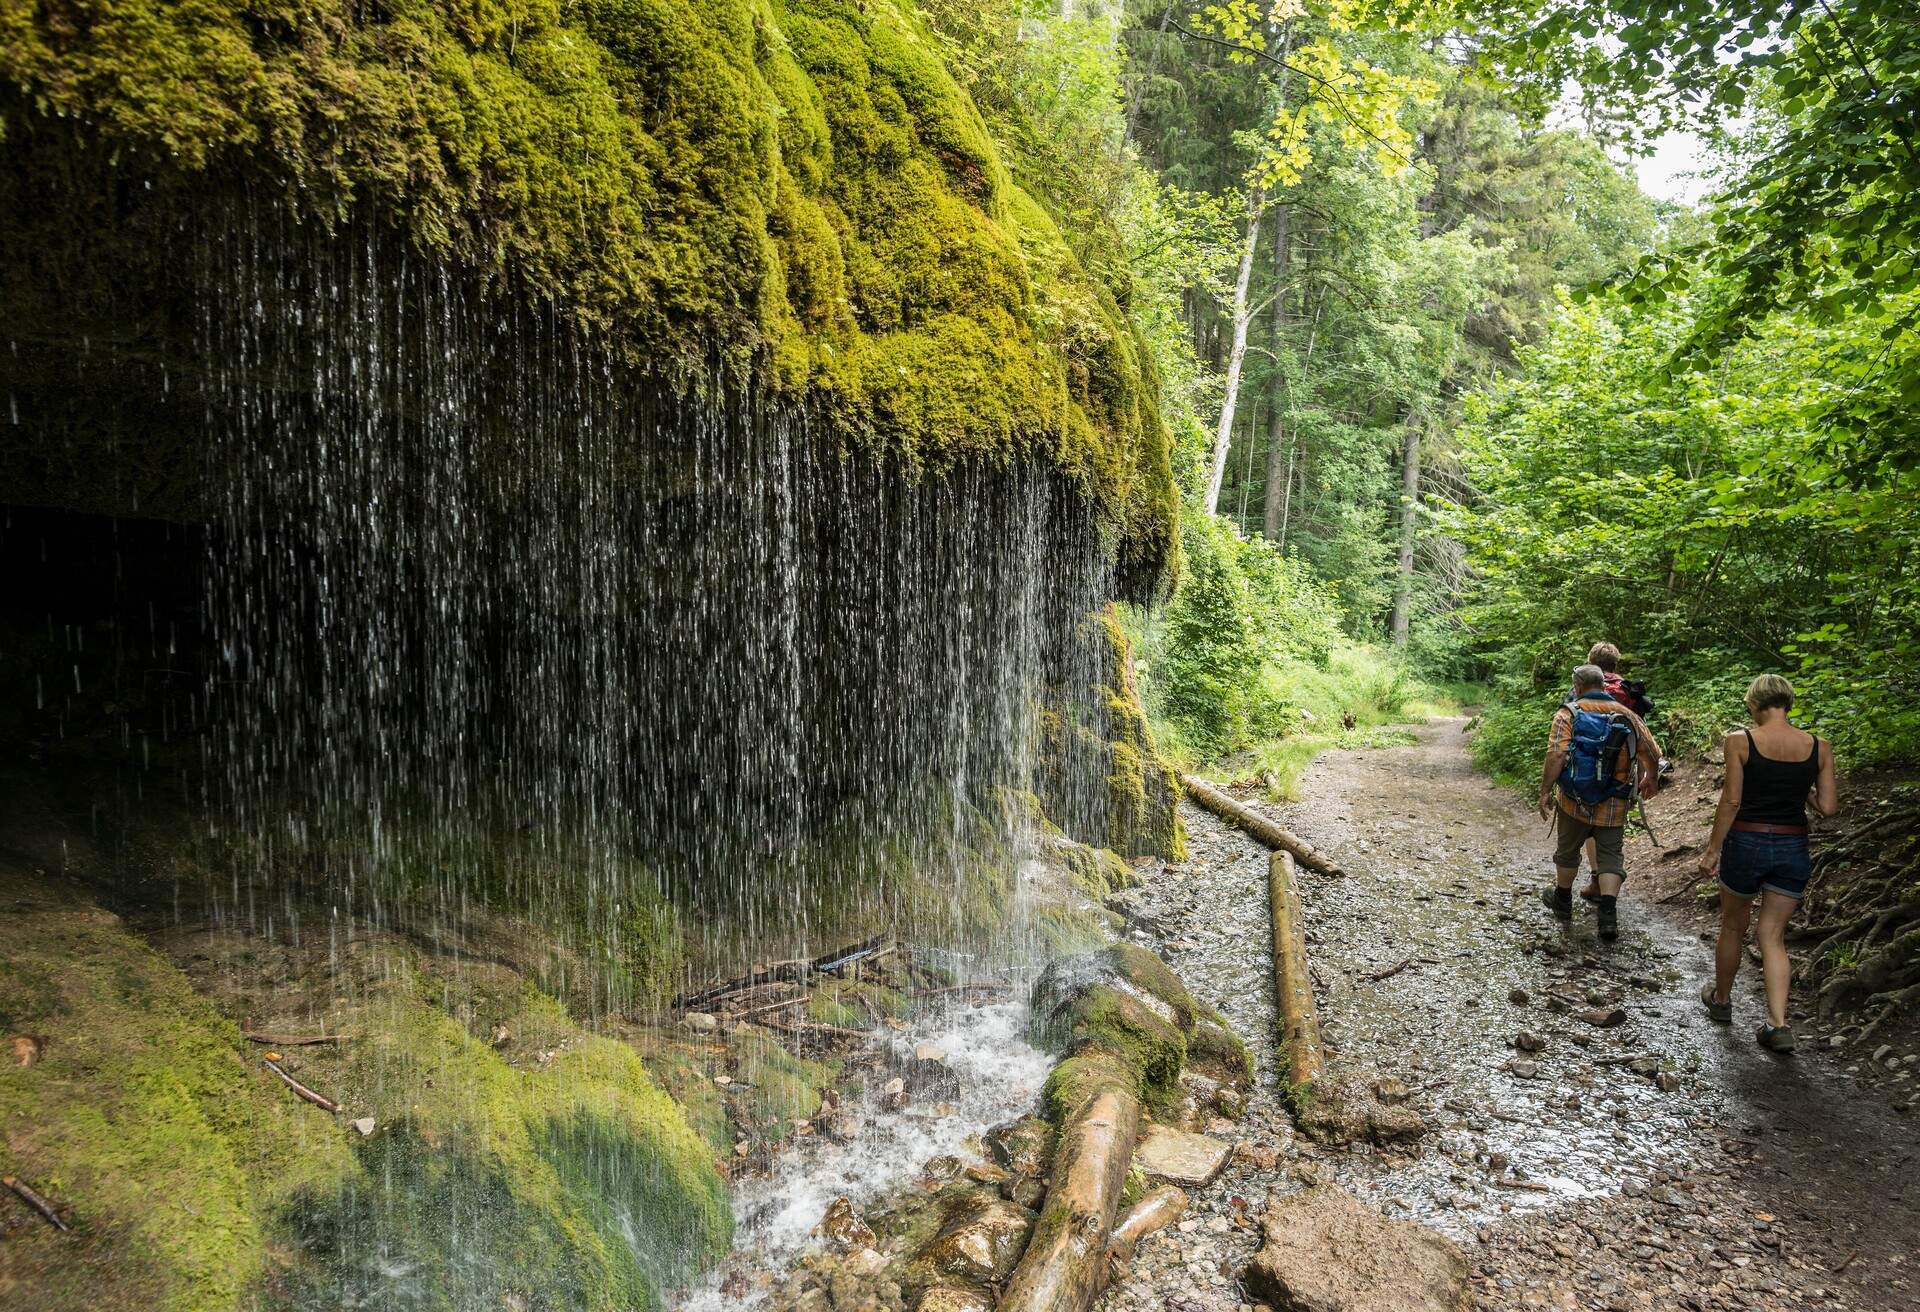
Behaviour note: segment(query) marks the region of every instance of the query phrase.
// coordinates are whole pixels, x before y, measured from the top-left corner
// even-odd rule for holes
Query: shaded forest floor
[[[1354,873],[1342,880],[1307,879],[1310,943],[1333,1068],[1404,1082],[1428,1130],[1414,1145],[1326,1151],[1295,1135],[1270,1086],[1254,1099],[1234,1167],[1199,1196],[1186,1224],[1146,1243],[1133,1271],[1108,1295],[1107,1308],[1228,1309],[1243,1305],[1236,1274],[1254,1240],[1240,1218],[1310,1179],[1334,1178],[1386,1214],[1416,1220],[1459,1240],[1473,1268],[1476,1303],[1484,1308],[1903,1309],[1920,1297],[1913,1242],[1920,1229],[1913,1126],[1880,1091],[1911,1090],[1920,1062],[1906,1063],[1867,1090],[1847,1073],[1857,1058],[1812,1042],[1788,1060],[1756,1048],[1758,970],[1741,979],[1732,1029],[1709,1024],[1695,996],[1710,960],[1690,898],[1657,902],[1686,880],[1671,873],[1705,832],[1693,811],[1708,780],[1686,780],[1654,814],[1668,851],[1636,839],[1618,943],[1601,945],[1584,906],[1566,930],[1539,905],[1552,838],[1527,806],[1472,771],[1459,720],[1435,720],[1408,747],[1328,753],[1307,773],[1303,801],[1282,811],[1283,820]],[[1145,882],[1138,922],[1200,997],[1227,1010],[1271,1070],[1271,986],[1260,984],[1264,854],[1237,833],[1190,811],[1193,855]]]

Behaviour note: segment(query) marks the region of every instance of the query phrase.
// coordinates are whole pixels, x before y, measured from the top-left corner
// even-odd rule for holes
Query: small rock
[[[719,1027],[718,1017],[710,1013],[698,1012],[688,1012],[682,1019],[683,1026],[691,1032],[701,1034],[710,1034],[716,1032]]]
[[[1375,1081],[1372,1086],[1373,1093],[1381,1102],[1391,1104],[1405,1103],[1412,1094],[1405,1082],[1397,1077],[1388,1076]]]
[[[1669,1093],[1677,1091],[1680,1086],[1680,1081],[1677,1075],[1671,1072],[1662,1070],[1654,1076],[1655,1083],[1661,1092]]]
[[[1893,1050],[1891,1044],[1882,1044],[1873,1052],[1872,1061],[1876,1064],[1884,1064]]]
[[[734,1082],[731,1076],[724,1074],[718,1074],[713,1077],[713,1082],[718,1086],[722,1088],[730,1087]]]
[[[1239,1162],[1261,1172],[1270,1172],[1276,1169],[1278,1164],[1278,1152],[1271,1146],[1246,1142],[1242,1142],[1235,1145],[1233,1152],[1234,1159]]]
[[[1149,1179],[1187,1187],[1203,1187],[1213,1181],[1223,1170],[1231,1150],[1229,1145],[1219,1140],[1159,1125],[1152,1125],[1147,1131],[1136,1150],[1134,1162]]]
[[[1526,990],[1522,988],[1516,987],[1509,991],[1508,999],[1511,1004],[1518,1007],[1527,1007],[1530,1002],[1530,996]]]
[[[1653,1077],[1659,1070],[1659,1059],[1651,1056],[1640,1056],[1628,1063],[1628,1068],[1633,1074],[1643,1077]]]
[[[850,1252],[842,1264],[842,1269],[859,1278],[867,1279],[877,1275],[888,1266],[888,1258],[874,1247],[859,1247]]]
[[[1507,1067],[1513,1075],[1522,1079],[1532,1079],[1537,1077],[1539,1070],[1539,1066],[1537,1062],[1525,1058],[1512,1060]]]
[[[495,1048],[502,1048],[512,1041],[513,1033],[509,1026],[504,1023],[496,1023],[492,1030],[491,1045]]]
[[[363,1137],[369,1137],[375,1132],[376,1124],[374,1117],[361,1117],[349,1122],[350,1126]]]
[[[1524,1052],[1538,1052],[1544,1049],[1546,1043],[1545,1039],[1529,1031],[1523,1031],[1517,1032],[1512,1041],[1512,1046]]]
[[[916,1306],[918,1312],[993,1312],[994,1300],[988,1293],[969,1287],[948,1285],[934,1285],[927,1289]]]
[[[845,1251],[876,1247],[877,1241],[876,1233],[857,1215],[848,1197],[842,1196],[831,1201],[816,1232],[833,1244]]]
[[[925,1062],[946,1063],[948,1059],[948,1051],[940,1045],[930,1042],[921,1042],[915,1046],[913,1055],[916,1061]]]
[[[1613,1028],[1626,1023],[1628,1016],[1623,1008],[1595,1006],[1591,1009],[1575,1013],[1573,1018],[1599,1028]]]

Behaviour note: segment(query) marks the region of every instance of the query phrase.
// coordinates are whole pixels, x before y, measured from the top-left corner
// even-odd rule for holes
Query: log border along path
[[[1322,1077],[1323,1051],[1313,984],[1306,956],[1304,917],[1295,880],[1295,861],[1333,877],[1343,874],[1337,864],[1295,834],[1201,780],[1183,774],[1182,783],[1192,800],[1270,849],[1269,889],[1276,999],[1282,1032],[1282,1050],[1287,1061],[1290,1098],[1297,1103]]]

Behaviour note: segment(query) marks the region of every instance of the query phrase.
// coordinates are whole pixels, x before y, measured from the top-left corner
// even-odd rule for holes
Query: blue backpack
[[[1627,750],[1633,737],[1633,729],[1626,713],[1584,710],[1570,700],[1567,704],[1574,718],[1567,758],[1558,782],[1561,791],[1589,811],[1605,800],[1631,796],[1633,784],[1615,779],[1623,751]],[[1589,693],[1580,700],[1614,700],[1606,693]]]

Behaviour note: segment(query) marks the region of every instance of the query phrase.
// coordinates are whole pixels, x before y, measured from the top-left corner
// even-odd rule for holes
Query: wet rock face
[[[1265,1244],[1246,1269],[1244,1280],[1249,1294],[1280,1312],[1464,1312],[1469,1307],[1468,1264],[1455,1244],[1414,1223],[1387,1220],[1335,1185],[1315,1185],[1271,1204],[1262,1219]]]

